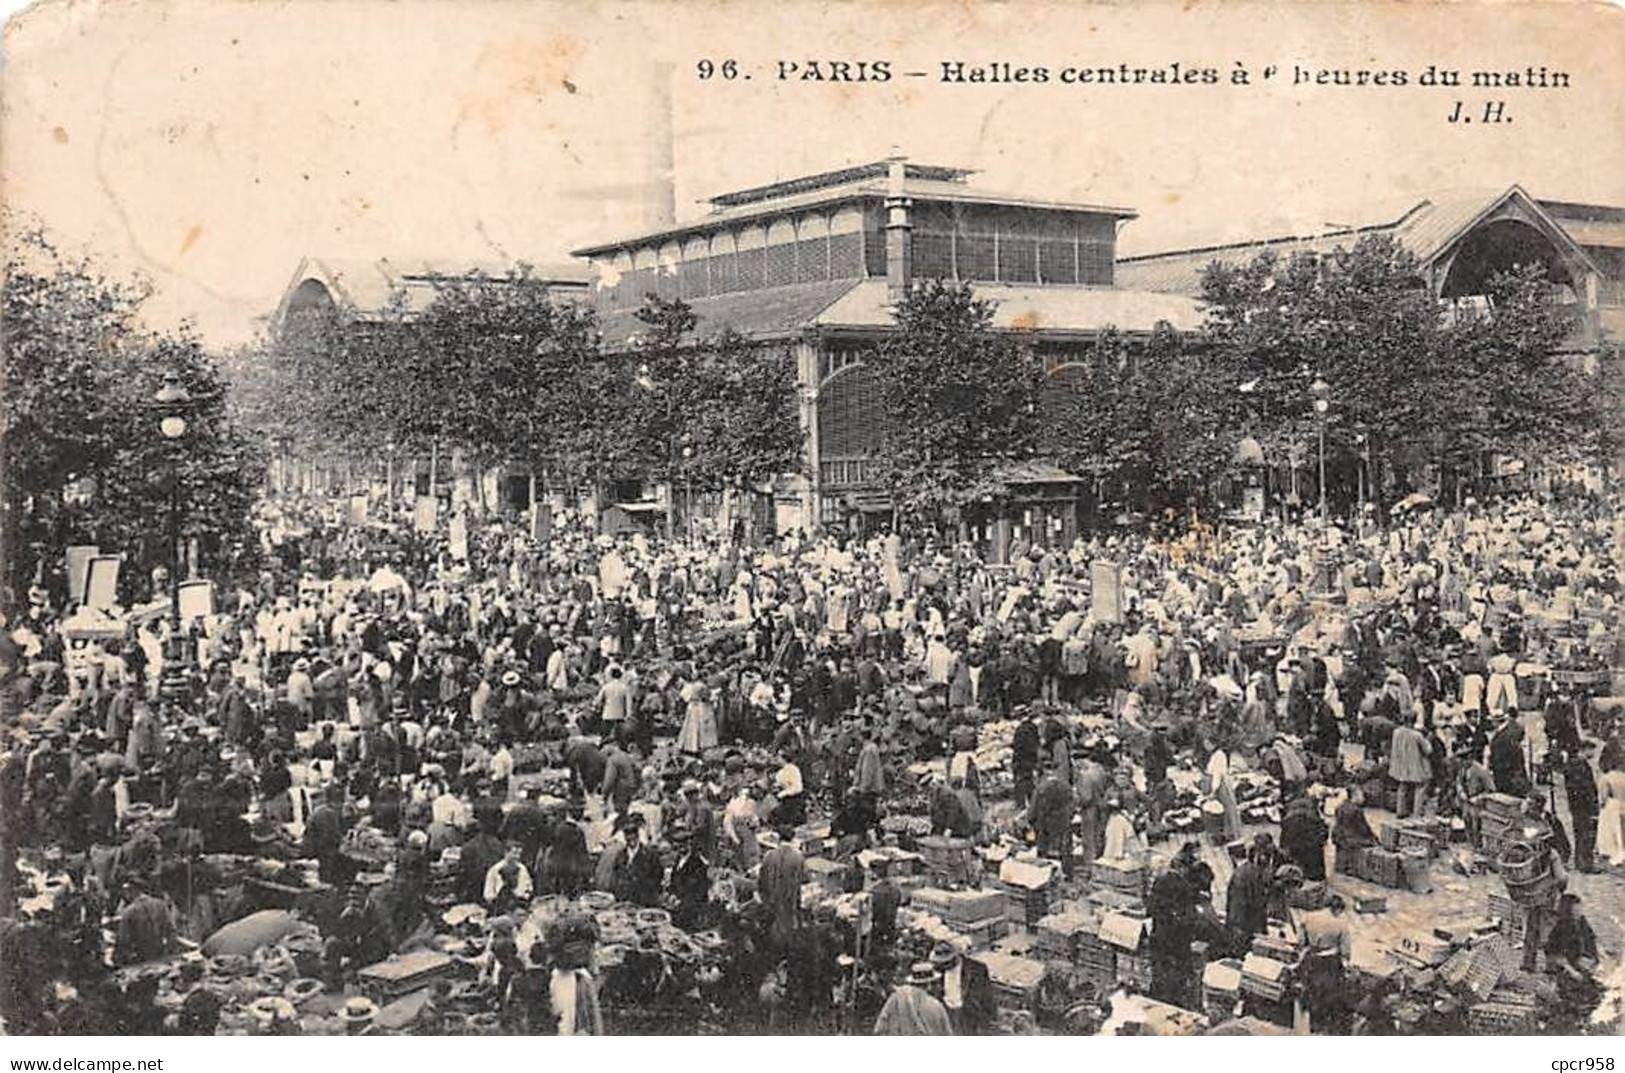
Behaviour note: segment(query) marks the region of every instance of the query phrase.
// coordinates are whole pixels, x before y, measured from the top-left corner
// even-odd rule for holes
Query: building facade
[[[894,331],[894,310],[914,280],[962,281],[995,306],[994,327],[1040,357],[1057,387],[1078,385],[1090,345],[1106,330],[1143,338],[1162,324],[1192,334],[1203,324],[1201,274],[1213,262],[1242,263],[1267,250],[1284,258],[1352,245],[1368,234],[1388,234],[1415,255],[1425,283],[1443,303],[1476,303],[1495,274],[1520,263],[1541,262],[1575,318],[1569,353],[1592,367],[1625,339],[1625,208],[1536,199],[1520,188],[1425,198],[1396,217],[1308,234],[1118,257],[1117,236],[1137,215],[1127,207],[1039,200],[975,186],[970,170],[890,159],[717,195],[698,219],[673,223],[662,213],[641,233],[575,250],[578,264],[529,271],[524,278],[560,300],[591,303],[598,313],[606,352],[625,352],[645,327],[634,315],[649,294],[685,301],[696,315],[698,338],[729,330],[794,359],[805,452],[802,472],[785,475],[769,490],[773,528],[812,530],[890,513],[890,498],[876,480],[876,457],[885,432],[877,387],[865,358]],[[446,280],[477,274],[495,280],[511,278],[508,266],[305,258],[274,313],[273,326],[284,329],[306,312],[344,311],[362,320],[382,318],[391,302],[420,309]],[[1042,509],[1016,519],[1014,536],[1036,539],[1053,520]]]
[[[884,433],[877,388],[864,358],[894,330],[893,310],[915,279],[962,281],[995,306],[994,326],[1041,355],[1051,374],[1063,379],[1098,335],[1111,328],[1129,336],[1149,334],[1160,322],[1190,332],[1201,324],[1200,303],[1187,295],[1126,290],[1115,282],[1117,232],[1137,215],[1130,208],[1051,202],[986,191],[969,182],[971,171],[893,159],[716,196],[709,213],[691,222],[576,250],[594,270],[593,300],[601,313],[605,344],[612,350],[630,346],[642,326],[634,314],[648,293],[684,301],[695,311],[701,337],[731,329],[765,347],[783,348],[795,357],[806,451],[804,472],[779,481],[774,494],[776,527],[813,529],[891,511],[889,497],[875,480],[875,459]],[[1029,540],[1046,526],[1036,514],[1027,524]]]
[[[1557,300],[1570,309],[1575,325],[1567,347],[1575,356],[1593,357],[1625,340],[1625,208],[1534,199],[1518,185],[1506,189],[1435,196],[1423,199],[1397,217],[1357,226],[1339,227],[1308,235],[1276,237],[1214,246],[1193,247],[1124,258],[1117,265],[1118,279],[1126,286],[1161,293],[1200,297],[1203,271],[1213,262],[1240,265],[1267,251],[1285,260],[1298,253],[1328,253],[1338,247],[1350,247],[1369,235],[1388,235],[1415,256],[1425,283],[1443,303],[1482,301],[1493,277],[1520,264],[1540,263],[1557,289]]]

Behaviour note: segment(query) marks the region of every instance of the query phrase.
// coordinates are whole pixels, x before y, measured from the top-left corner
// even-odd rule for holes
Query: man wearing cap
[[[649,843],[644,833],[645,826],[641,815],[633,813],[638,822],[626,830],[626,854],[623,879],[617,895],[622,901],[645,907],[659,907],[665,877],[665,868],[658,849]]]
[[[705,927],[709,919],[710,861],[689,830],[679,827],[672,831],[671,840],[677,851],[677,858],[671,870],[668,886],[669,893],[677,900],[678,906],[673,915],[673,922],[679,927],[690,931]]]
[[[1270,885],[1273,874],[1273,843],[1268,834],[1262,833],[1256,835],[1245,859],[1234,871],[1226,889],[1226,923],[1239,941],[1238,946],[1249,944],[1252,937],[1266,931]]]
[[[760,900],[773,914],[769,938],[781,948],[786,947],[801,926],[801,889],[807,878],[804,858],[793,842],[793,826],[780,824],[776,827],[780,843],[763,857],[757,877],[757,893]]]
[[[303,856],[318,860],[319,876],[323,882],[341,885],[348,882],[353,871],[339,849],[350,824],[343,810],[345,791],[341,784],[332,781],[326,788],[323,804],[317,807],[307,819],[303,836]]]
[[[628,690],[622,667],[613,663],[607,670],[607,676],[594,701],[599,707],[599,717],[603,725],[603,733],[610,736],[629,717]]]
[[[683,821],[694,848],[708,862],[715,860],[718,837],[716,818],[712,806],[706,799],[702,783],[697,779],[690,778],[682,782],[681,793],[685,808]]]
[[[1398,784],[1397,817],[1403,820],[1419,807],[1424,790],[1432,778],[1430,759],[1432,747],[1422,729],[1423,715],[1418,711],[1415,718],[1415,725],[1401,725],[1395,728],[1390,745],[1389,775]]]
[[[1563,753],[1559,765],[1570,810],[1573,833],[1573,847],[1572,864],[1577,871],[1584,873],[1596,873],[1595,852],[1598,830],[1599,796],[1597,783],[1587,754],[1592,746],[1587,743]]]

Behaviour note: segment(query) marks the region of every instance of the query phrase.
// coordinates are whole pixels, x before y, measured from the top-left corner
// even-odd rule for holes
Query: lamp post
[[[687,533],[687,542],[691,547],[694,542],[694,538],[691,465],[694,455],[694,450],[691,445],[685,444],[682,449],[682,453],[685,483],[685,517]]]
[[[634,381],[635,386],[651,395],[661,394],[664,407],[667,463],[668,469],[666,483],[665,514],[666,538],[668,542],[674,541],[674,475],[669,471],[675,455],[672,402],[671,394],[664,384],[656,383],[651,376],[647,363],[639,365]]]
[[[186,434],[188,427],[183,411],[191,396],[181,384],[177,373],[171,371],[165,375],[163,385],[153,398],[161,416],[158,425],[161,435],[170,442],[169,457],[171,502],[170,513],[171,568],[170,575],[170,650],[165,662],[162,691],[172,702],[182,700],[187,692],[186,673],[183,666],[186,658],[179,604],[181,564],[181,496],[179,469],[179,442]]]
[[[1324,528],[1327,521],[1326,455],[1325,445],[1327,415],[1329,408],[1329,385],[1318,375],[1311,386],[1318,425],[1318,466],[1319,512],[1321,524]]]

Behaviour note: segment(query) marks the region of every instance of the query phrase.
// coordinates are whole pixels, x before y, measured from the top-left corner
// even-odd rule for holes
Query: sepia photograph
[[[691,0],[45,0],[9,13],[0,66],[0,1047],[13,1069],[162,1071],[168,1044],[115,1051],[36,1046],[52,1037],[276,1037],[210,1055],[285,1068],[292,1037],[736,1036],[1591,1037],[1530,1069],[1612,1071],[1625,1008],[1625,9],[1566,0],[1427,3]]]

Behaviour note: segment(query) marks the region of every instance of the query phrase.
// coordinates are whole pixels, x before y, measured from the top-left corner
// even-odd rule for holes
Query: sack
[[[276,943],[293,930],[297,923],[295,916],[286,910],[266,909],[252,914],[219,928],[204,941],[202,951],[207,957],[228,956],[248,957],[261,948]]]

